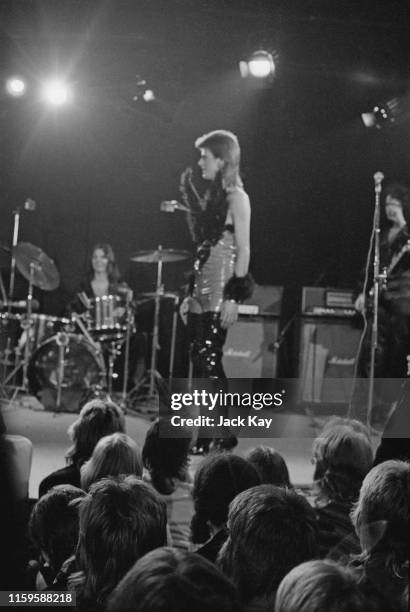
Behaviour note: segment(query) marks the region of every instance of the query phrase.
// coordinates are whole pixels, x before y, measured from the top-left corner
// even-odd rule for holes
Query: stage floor
[[[37,498],[39,482],[51,472],[65,465],[64,455],[70,443],[67,434],[68,427],[79,415],[71,413],[56,413],[45,411],[33,410],[23,405],[16,403],[11,406],[3,408],[3,415],[8,433],[22,435],[30,439],[33,445],[33,459],[29,487],[30,497]],[[266,411],[268,416],[275,419],[275,430],[281,432],[281,438],[240,438],[235,453],[244,454],[251,448],[261,444],[273,447],[282,454],[288,466],[292,483],[296,485],[306,485],[312,482],[313,468],[310,460],[312,441],[319,433],[326,419],[298,414],[274,413]],[[150,423],[147,419],[134,415],[126,415],[126,432],[142,447]],[[192,456],[190,467],[194,472],[202,456]],[[375,435],[373,439],[375,449],[380,436]]]

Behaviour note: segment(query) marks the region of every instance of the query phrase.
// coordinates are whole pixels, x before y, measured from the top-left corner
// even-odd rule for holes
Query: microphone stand
[[[375,189],[375,204],[373,225],[374,239],[375,240],[374,247],[373,278],[373,314],[371,340],[370,365],[369,382],[368,398],[366,420],[366,424],[370,429],[373,405],[374,391],[374,382],[375,362],[376,352],[378,344],[378,321],[379,299],[379,290],[381,278],[380,273],[380,196],[382,188],[381,186],[384,176],[381,172],[374,173]]]
[[[10,315],[11,309],[11,303],[13,298],[15,279],[16,258],[14,252],[14,247],[18,244],[19,224],[20,220],[21,208],[17,207],[13,212],[14,218],[13,236],[12,243],[12,248],[11,267],[10,271],[9,292],[9,301],[8,312]]]

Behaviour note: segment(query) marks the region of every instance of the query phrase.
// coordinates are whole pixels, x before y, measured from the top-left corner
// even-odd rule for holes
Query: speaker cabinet
[[[316,318],[302,317],[300,321],[299,340],[299,362],[298,366],[299,388],[298,398],[300,402],[327,403],[339,403],[348,404],[351,396],[354,372],[361,332],[350,318]]]
[[[275,378],[277,371],[277,352],[274,345],[278,337],[279,325],[279,317],[257,316],[252,317],[240,316],[237,323],[229,328],[224,348],[223,365],[228,378]]]

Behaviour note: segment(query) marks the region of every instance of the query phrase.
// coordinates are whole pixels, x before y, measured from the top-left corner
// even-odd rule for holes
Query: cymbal
[[[155,250],[139,251],[134,255],[130,259],[131,261],[141,263],[157,263],[161,261],[165,263],[180,261],[186,259],[190,257],[190,253],[186,250],[166,249],[157,249]]]
[[[59,285],[60,280],[58,271],[53,260],[46,255],[39,247],[27,242],[19,242],[13,249],[13,255],[15,256],[17,268],[24,278],[30,281],[30,269],[32,266],[33,272],[32,276],[33,284],[43,290],[48,291],[56,289]]]

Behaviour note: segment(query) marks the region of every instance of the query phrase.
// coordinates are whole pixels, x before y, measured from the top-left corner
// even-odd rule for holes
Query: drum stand
[[[161,348],[159,344],[159,321],[161,298],[172,297],[174,300],[174,306],[171,341],[168,383],[172,384],[176,338],[177,317],[178,315],[177,307],[179,299],[178,295],[169,295],[165,294],[162,279],[162,273],[163,259],[161,255],[163,246],[159,245],[157,251],[158,255],[157,268],[156,289],[154,295],[155,305],[154,309],[153,328],[151,351],[151,358],[148,381],[139,386],[129,393],[135,397],[138,403],[146,403],[144,407],[132,408],[137,411],[146,414],[158,414],[158,403],[160,392],[166,393],[168,390],[167,386],[161,375],[157,369],[157,360],[158,352]],[[145,393],[139,390],[144,387],[147,389]]]
[[[22,360],[17,364],[9,375],[4,379],[4,387],[6,387],[9,382],[13,380],[19,370],[22,369],[22,385],[16,387],[10,400],[10,404],[14,399],[19,391],[28,392],[28,379],[27,375],[29,362],[31,355],[31,338],[30,329],[32,321],[33,280],[35,269],[41,267],[37,264],[31,262],[27,300],[26,321],[22,328],[26,330],[26,341],[24,347],[24,355]]]

